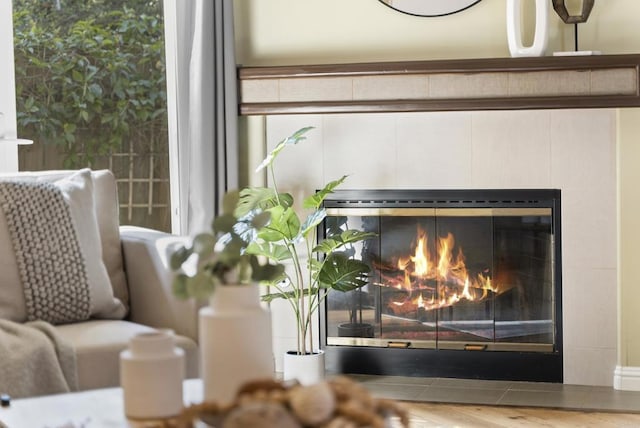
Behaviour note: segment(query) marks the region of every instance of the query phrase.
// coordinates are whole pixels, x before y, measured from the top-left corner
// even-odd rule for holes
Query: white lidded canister
[[[129,348],[120,353],[120,383],[123,390],[124,406],[125,415],[129,418],[139,419],[172,417],[180,413],[183,408],[183,382],[185,375],[185,358],[183,350],[175,346],[173,331],[168,330],[159,330],[138,334],[129,340]]]

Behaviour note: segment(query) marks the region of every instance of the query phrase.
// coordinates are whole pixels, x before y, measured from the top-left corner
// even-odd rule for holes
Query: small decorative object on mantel
[[[521,6],[522,0],[507,0],[507,11],[506,15],[507,25],[507,36],[510,53],[512,57],[529,57],[542,56],[545,54],[548,42],[549,13],[548,0],[535,0],[535,7],[536,11],[535,18],[535,30],[534,39],[532,45],[527,47],[523,46],[521,26]]]
[[[127,417],[136,419],[153,418],[165,418],[178,415],[183,410],[183,382],[185,375],[185,368],[184,351],[174,345],[173,332],[165,330],[138,334],[130,340],[129,349],[122,351],[120,355],[120,383],[123,390],[124,402],[124,410]]]
[[[566,5],[566,0],[551,0],[555,11],[566,24],[574,24],[574,51],[566,51],[554,52],[553,56],[565,56],[588,55],[596,55],[602,53],[599,51],[594,51],[590,50],[582,51],[578,50],[578,24],[586,22],[593,8],[595,0],[582,0],[582,4],[581,13],[578,15],[570,15]]]

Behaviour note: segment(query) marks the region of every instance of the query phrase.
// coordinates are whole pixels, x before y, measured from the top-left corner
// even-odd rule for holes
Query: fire
[[[413,264],[414,268],[413,272],[416,276],[423,277],[427,276],[429,269],[428,257],[427,252],[427,237],[426,232],[419,230],[418,244],[416,248],[415,255],[410,257],[410,260]]]
[[[427,232],[418,226],[416,239],[412,245],[411,254],[399,257],[395,265],[399,273],[399,279],[388,278],[384,275],[386,284],[404,292],[398,295],[392,303],[396,306],[409,305],[427,310],[450,306],[462,300],[475,301],[485,299],[491,292],[498,293],[498,287],[493,284],[488,272],[481,272],[473,275],[468,271],[464,254],[461,247],[457,247],[453,234],[449,233],[443,237],[438,237],[435,241],[436,255],[431,254],[429,249]]]

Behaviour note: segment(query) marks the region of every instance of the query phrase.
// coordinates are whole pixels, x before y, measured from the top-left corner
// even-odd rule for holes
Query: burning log
[[[492,298],[498,294],[493,291],[488,289],[473,287],[462,287],[457,284],[440,284],[437,288],[426,290],[406,290],[387,287],[382,288],[382,298],[385,303],[383,312],[385,313],[423,321],[428,318],[427,312],[438,309],[450,307],[461,301],[475,302],[484,301]]]
[[[383,296],[388,313],[416,319],[425,318],[425,311],[452,306],[461,300],[474,301],[485,299],[496,294],[498,289],[492,282],[489,269],[483,269],[473,277],[467,269],[464,255],[461,248],[455,246],[455,240],[451,232],[445,237],[437,237],[435,256],[429,246],[427,232],[418,226],[416,241],[412,245],[412,254],[392,258],[387,262],[378,261],[373,264],[379,275]]]

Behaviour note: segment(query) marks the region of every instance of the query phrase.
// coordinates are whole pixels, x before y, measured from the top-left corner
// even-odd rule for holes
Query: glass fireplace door
[[[372,267],[369,283],[362,289],[349,293],[332,292],[326,302],[327,344],[336,345],[441,349],[551,351],[554,345],[553,253],[554,243],[550,208],[329,208],[325,227],[349,227],[374,232],[377,236],[352,250]]]

